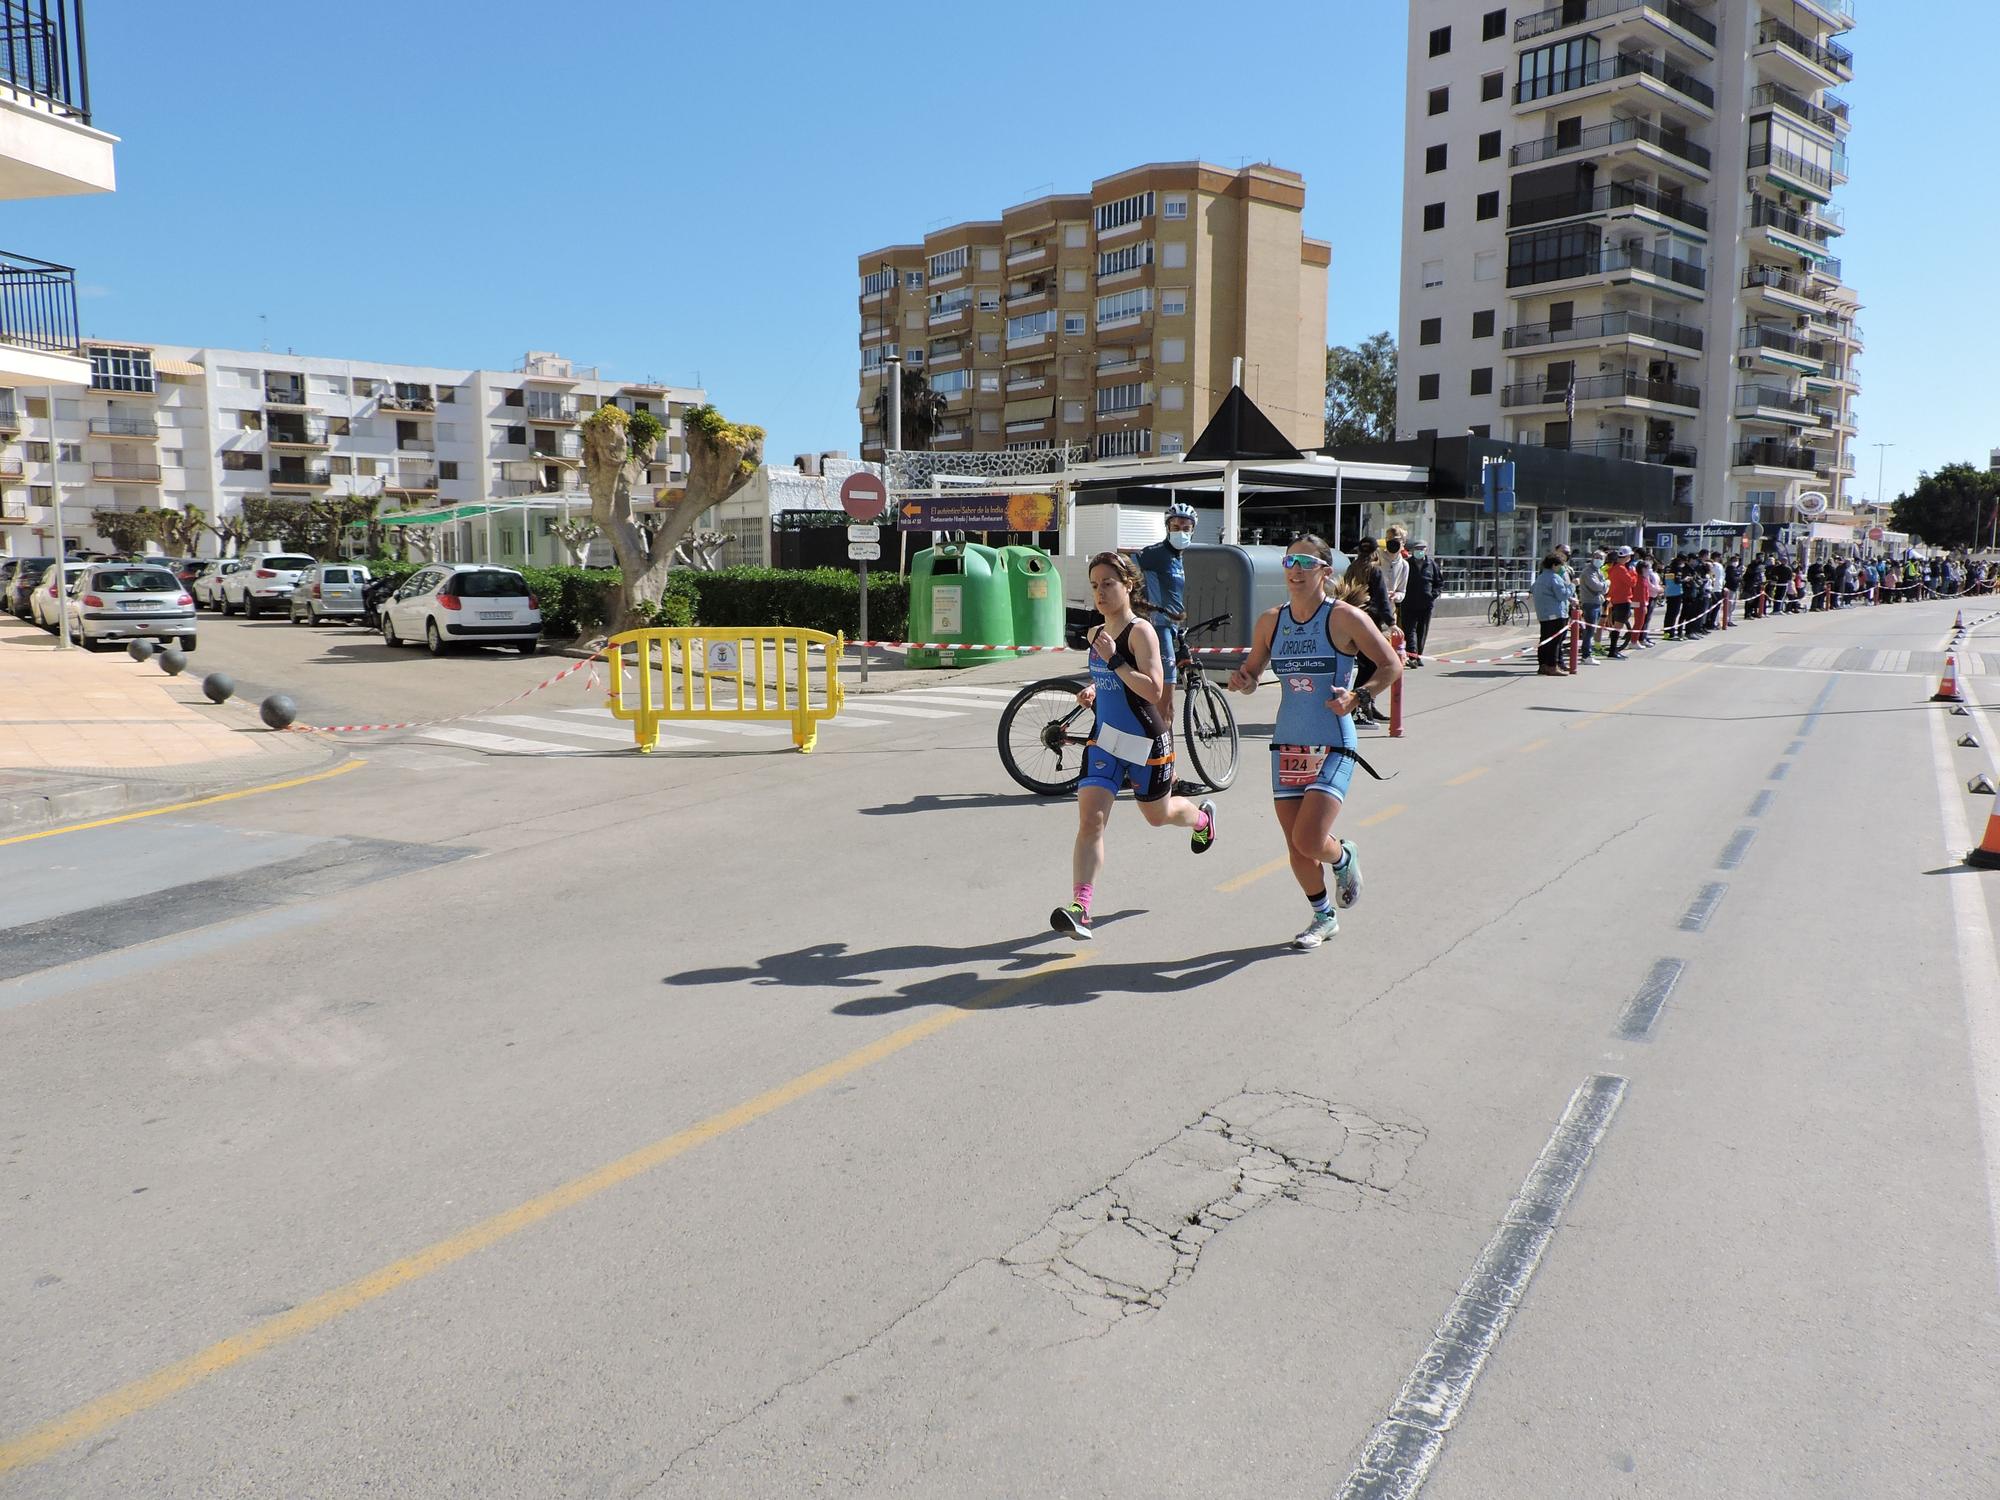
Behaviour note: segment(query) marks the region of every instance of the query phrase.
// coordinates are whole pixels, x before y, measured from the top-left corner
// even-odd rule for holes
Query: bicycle
[[[1525,595],[1519,590],[1502,591],[1497,590],[1488,612],[1490,623],[1497,627],[1503,627],[1527,616],[1528,606]]]
[[[1073,793],[1081,776],[1094,713],[1077,702],[1075,697],[1090,681],[1086,674],[1042,679],[1024,686],[1009,702],[998,723],[998,749],[1004,767],[1021,786],[1039,795],[1053,797]],[[1241,733],[1224,691],[1209,679],[1199,660],[1184,647],[1177,652],[1183,728],[1181,739],[1192,770],[1205,788],[1220,792],[1232,785],[1237,769]],[[1224,614],[1177,632],[1183,643],[1226,626],[1232,617]]]

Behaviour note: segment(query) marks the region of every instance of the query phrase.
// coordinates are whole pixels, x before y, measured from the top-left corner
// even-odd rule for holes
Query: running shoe
[[[1057,908],[1051,913],[1050,922],[1052,930],[1066,935],[1077,941],[1092,941],[1090,914],[1075,902],[1066,906]]]
[[[1207,827],[1191,832],[1191,847],[1193,853],[1199,854],[1207,851],[1214,844],[1216,829],[1216,814],[1215,805],[1212,800],[1205,800],[1199,806],[1201,811],[1207,815]]]
[[[1353,842],[1342,839],[1341,844],[1346,856],[1346,862],[1333,870],[1337,903],[1340,908],[1351,908],[1358,903],[1362,892],[1362,876],[1358,861],[1358,853]]]
[[[1290,946],[1296,950],[1310,950],[1316,948],[1338,933],[1339,925],[1337,913],[1330,910],[1325,913],[1315,913],[1310,924],[1292,940]]]

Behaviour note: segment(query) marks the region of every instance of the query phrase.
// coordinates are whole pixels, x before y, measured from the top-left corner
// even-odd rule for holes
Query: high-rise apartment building
[[[377,498],[382,513],[439,512],[443,560],[554,564],[567,556],[549,527],[566,505],[586,513],[590,501],[581,487],[581,421],[604,403],[652,412],[668,429],[644,481],[648,491],[669,491],[684,484],[687,467],[682,411],[704,393],[654,382],[609,380],[551,353],[532,352],[512,371],[454,369],[281,353],[85,340],[84,385],[55,391],[53,409],[39,390],[0,388],[0,467],[18,475],[25,492],[20,524],[0,548],[30,555],[52,549],[54,500],[60,491],[65,540],[75,547],[106,548],[91,519],[97,510],[192,509],[218,520],[240,514],[245,497],[299,500],[346,493]]]
[[[1097,457],[1183,452],[1229,388],[1232,358],[1244,358],[1244,389],[1297,444],[1317,448],[1322,440],[1328,244],[1302,234],[1305,183],[1298,174],[1264,164],[1234,171],[1198,162],[1150,164],[1095,181],[1087,193],[1046,196],[1005,210],[998,219],[964,223],[860,256],[860,414],[863,459],[882,457],[885,361],[898,356],[946,400],[932,447],[940,451],[1035,450],[1082,443]]]
[[[1852,0],[1568,0],[1552,5],[1496,6],[1476,0],[1412,0],[1410,11],[1398,407],[1399,432],[1489,436],[1670,466],[1686,520],[1808,520],[1797,497],[1818,490],[1841,512],[1854,470],[1857,302],[1832,251],[1844,224],[1830,197],[1847,178],[1848,105],[1833,91],[1852,78],[1853,55],[1833,38],[1853,25]]]

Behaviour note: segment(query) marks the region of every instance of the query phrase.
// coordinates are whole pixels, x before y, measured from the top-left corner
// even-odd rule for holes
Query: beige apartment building
[[[1087,193],[1048,195],[1005,210],[998,219],[968,222],[860,256],[859,410],[864,460],[883,456],[882,398],[890,359],[924,375],[947,404],[931,446],[938,451],[1028,451],[1081,443],[1096,457],[1183,453],[1230,387],[1232,358],[1244,358],[1244,390],[1301,448],[1317,448],[1322,440],[1328,245],[1302,232],[1305,183],[1298,174],[1262,163],[1235,171],[1200,162],[1148,164],[1095,181]]]

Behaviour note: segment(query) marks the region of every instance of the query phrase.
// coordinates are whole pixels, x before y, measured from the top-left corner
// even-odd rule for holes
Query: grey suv
[[[319,624],[333,618],[360,619],[363,613],[363,588],[371,576],[365,566],[352,563],[320,563],[302,574],[290,598],[287,615],[291,623]]]

